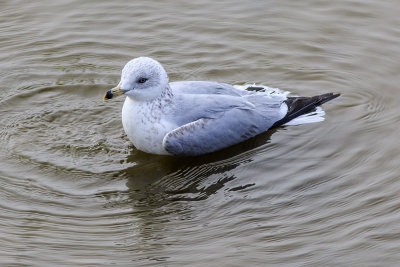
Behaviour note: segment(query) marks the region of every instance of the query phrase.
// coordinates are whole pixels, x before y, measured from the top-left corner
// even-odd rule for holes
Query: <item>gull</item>
[[[238,89],[228,84],[210,81],[184,81],[170,82],[167,73],[159,62],[148,57],[138,57],[128,62],[123,68],[119,84],[106,92],[102,100],[107,100],[122,95],[126,96],[122,111],[122,124],[127,135],[137,149],[152,154],[181,156],[197,156],[213,152],[239,143],[264,132],[271,128],[282,125],[301,115],[311,112],[318,106],[339,96],[341,94],[328,93],[311,97],[292,97],[285,95],[274,95],[260,91],[260,87],[251,86],[245,90]]]

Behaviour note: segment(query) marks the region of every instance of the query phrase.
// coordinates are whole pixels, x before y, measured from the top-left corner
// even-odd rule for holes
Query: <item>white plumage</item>
[[[327,94],[310,98],[288,98],[286,93],[273,94],[264,87],[249,87],[252,91],[238,89],[228,84],[205,81],[186,81],[169,83],[167,74],[159,62],[147,57],[141,57],[129,61],[122,70],[121,80],[118,86],[106,92],[105,99],[109,99],[116,95],[123,94],[127,96],[122,111],[122,121],[124,129],[128,137],[138,149],[149,153],[180,156],[194,156],[209,153],[239,143],[263,132],[274,126],[278,126],[313,109],[317,106],[337,96],[332,94]]]

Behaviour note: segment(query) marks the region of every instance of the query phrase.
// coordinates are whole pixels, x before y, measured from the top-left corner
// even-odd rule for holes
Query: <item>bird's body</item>
[[[165,71],[158,62],[149,58],[138,58],[129,62],[124,68],[119,86],[107,92],[105,98],[108,99],[115,95],[123,93],[127,95],[122,111],[122,121],[125,132],[137,149],[154,154],[182,156],[196,156],[212,152],[241,142],[259,134],[274,126],[278,126],[293,118],[308,112],[323,103],[339,95],[327,94],[311,98],[288,98],[283,95],[273,95],[263,92],[240,90],[230,85],[216,82],[196,81],[169,82]]]

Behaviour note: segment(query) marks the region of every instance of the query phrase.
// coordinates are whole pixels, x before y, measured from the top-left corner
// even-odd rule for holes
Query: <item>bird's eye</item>
[[[137,82],[140,83],[144,83],[149,79],[145,78],[139,78]]]

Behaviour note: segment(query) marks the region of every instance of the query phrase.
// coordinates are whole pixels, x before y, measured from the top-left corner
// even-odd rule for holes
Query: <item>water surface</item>
[[[0,2],[0,233],[1,237],[0,262],[2,266],[127,266],[154,265],[227,266],[262,265],[293,266],[395,266],[400,260],[400,200],[399,134],[400,111],[399,102],[400,6],[395,0],[381,1],[341,0],[328,2],[315,0],[297,1],[154,1],[13,1]],[[207,156],[183,159],[149,155],[136,150],[124,134],[120,119],[123,97],[104,104],[101,99],[104,92],[119,82],[121,68],[131,58],[145,55],[159,60],[170,75],[170,80],[213,80],[234,84],[259,83],[307,96],[329,92],[341,92],[342,97],[324,105],[326,120],[320,123],[278,128],[239,145]]]

